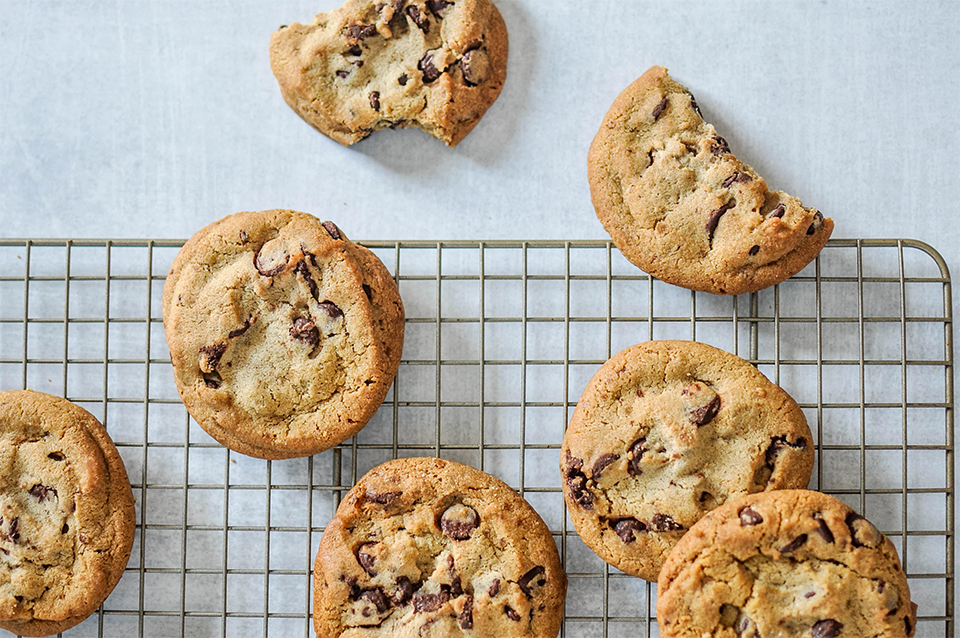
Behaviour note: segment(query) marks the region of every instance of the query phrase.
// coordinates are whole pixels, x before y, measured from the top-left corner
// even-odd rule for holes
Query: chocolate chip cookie
[[[413,458],[390,461],[368,472],[346,496],[321,538],[315,566],[314,621],[317,635],[343,638],[419,636],[445,638],[460,636],[485,636],[554,638],[559,630],[567,583],[551,533],[534,510],[514,490],[496,478],[468,466],[433,458]]]
[[[0,579],[0,628],[25,636],[54,635],[82,622],[99,607],[120,580],[130,555],[135,529],[135,512],[132,491],[121,457],[102,425],[91,414],[65,399],[27,390],[0,392]]]
[[[381,129],[417,126],[453,148],[471,131],[498,96],[505,81],[508,45],[506,26],[496,6],[488,0],[349,0],[339,9],[318,15],[309,26],[296,23],[282,27],[271,36],[270,53],[271,65],[285,100],[305,121],[342,145],[350,145]]]
[[[733,155],[727,142],[702,117],[696,100],[688,90],[671,79],[664,68],[653,66],[619,95],[606,115],[590,148],[588,164],[592,200],[599,219],[622,254],[645,272],[674,285],[719,294],[739,294],[757,291],[792,277],[816,257],[832,232],[833,222],[814,209],[804,207],[798,199],[780,191],[769,191],[763,178]]]
[[[234,450],[254,457],[274,459],[311,455],[335,446],[361,429],[380,406],[396,374],[403,346],[404,313],[396,284],[381,262],[368,250],[351,242],[337,226],[304,213],[280,210],[234,214],[201,230],[185,244],[173,263],[165,284],[163,302],[164,325],[178,389],[190,414],[215,439]]]
[[[560,459],[564,494],[570,515],[582,540],[608,563],[628,573],[654,582],[668,553],[683,534],[707,512],[729,500],[753,492],[807,486],[815,454],[810,431],[796,402],[746,361],[706,344],[681,341],[650,341],[626,349],[607,361],[592,378],[582,395],[564,437]]]
[[[669,555],[658,581],[657,615],[662,637],[742,636],[746,638],[789,636],[821,638],[910,637],[916,629],[916,605],[911,602],[907,581],[893,544],[863,517],[834,497],[808,490],[787,490],[749,495],[718,508],[694,525]]]

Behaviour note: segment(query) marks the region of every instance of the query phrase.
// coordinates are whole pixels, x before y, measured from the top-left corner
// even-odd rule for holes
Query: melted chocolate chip
[[[443,12],[454,3],[443,0],[427,0],[426,4],[428,8],[433,14],[439,18],[443,17]]]
[[[478,526],[480,521],[477,512],[471,507],[461,504],[455,504],[445,510],[442,515],[440,521],[440,528],[445,535],[457,541],[467,540]]]
[[[334,73],[340,78],[345,78],[349,75],[349,71],[345,70],[338,70]]]
[[[756,255],[759,251],[760,250],[760,246],[758,245],[754,245],[749,249],[748,254],[752,256]]]
[[[751,526],[759,524],[763,522],[762,516],[754,510],[748,506],[740,510],[739,515],[741,527],[746,526]]]
[[[642,474],[641,462],[641,458],[646,448],[644,446],[646,439],[644,438],[640,438],[630,446],[629,450],[631,457],[627,466],[628,473],[633,476],[638,476]]]
[[[218,389],[222,386],[222,379],[218,372],[213,372],[211,373],[203,373],[202,377],[207,388]]]
[[[372,109],[376,111],[380,111],[380,92],[374,91],[369,94],[369,101]]]
[[[331,319],[336,319],[343,316],[343,313],[339,307],[333,302],[328,300],[323,300],[325,301],[320,302],[320,308],[324,310]]]
[[[486,78],[488,70],[488,60],[486,52],[481,49],[473,49],[464,53],[460,61],[464,81],[470,86],[475,86],[482,83]]]
[[[325,221],[321,223],[323,227],[328,233],[332,239],[339,241],[343,239],[343,237],[339,229],[333,222],[329,221]]]
[[[856,547],[863,547],[874,548],[878,546],[882,540],[882,536],[875,526],[866,519],[855,512],[851,512],[846,516],[845,521],[851,536],[851,543]]]
[[[411,6],[406,7],[405,12],[416,25],[423,33],[429,33],[429,19],[423,14],[420,11],[416,6]]]
[[[253,316],[249,316],[251,317],[246,318],[242,326],[228,333],[228,338],[234,338],[238,337],[242,335],[247,331],[254,321]]]
[[[360,594],[359,599],[365,599],[372,603],[376,608],[378,613],[383,613],[388,610],[390,605],[389,601],[380,588],[370,589],[364,591]]]
[[[792,443],[788,441],[785,436],[773,437],[765,453],[765,462],[766,466],[771,472],[771,477],[775,466],[777,458],[781,450],[787,447],[801,450],[806,449],[806,440],[802,437],[798,438],[796,442]]]
[[[317,329],[313,320],[308,317],[297,317],[294,321],[293,325],[289,330],[290,336],[299,341],[312,347],[316,346],[319,342],[320,338],[318,329]]]
[[[652,518],[650,524],[650,529],[659,532],[663,532],[683,530],[685,528],[678,523],[669,515],[657,513]]]
[[[668,105],[668,98],[664,97],[655,107],[652,112],[652,119],[657,120]]]
[[[57,489],[39,484],[32,487],[29,491],[29,493],[41,502],[50,498],[51,492],[54,499],[58,497]]]
[[[222,356],[225,352],[227,348],[226,343],[219,343],[208,346],[199,347],[199,351],[201,355],[200,362],[200,371],[207,373],[215,372]]]
[[[728,143],[723,137],[719,136],[715,136],[713,143],[711,147],[711,152],[716,155],[721,155],[726,153],[730,153],[730,149]]]
[[[359,44],[355,44],[341,54],[345,57],[352,56],[358,56],[362,55],[362,49]]]
[[[427,51],[418,63],[417,68],[422,72],[424,85],[434,82],[440,77],[441,73],[434,64],[432,51]]]
[[[19,529],[19,517],[16,517],[11,520],[7,533],[8,538],[15,543],[19,540],[20,536]]]
[[[835,539],[833,534],[820,513],[817,513],[812,516],[817,522],[818,526],[816,530],[815,530],[824,541],[828,543],[834,543]]]
[[[786,545],[782,547],[779,551],[783,553],[790,553],[800,548],[807,540],[808,536],[805,534],[801,534]]]
[[[458,623],[461,629],[473,629],[473,619],[472,614],[473,598],[474,597],[468,594],[465,599],[464,605],[462,610],[458,616]]]
[[[515,622],[519,622],[520,618],[519,614],[509,606],[505,606],[504,611],[506,615],[510,620]]]
[[[407,576],[399,576],[396,581],[396,590],[390,598],[391,602],[396,606],[400,606],[407,603],[413,596],[417,588],[413,585]]]
[[[358,548],[357,553],[358,561],[364,570],[371,576],[376,576],[376,571],[374,568],[375,559],[374,555],[370,553],[370,549],[376,545],[376,543],[365,543]]]
[[[382,505],[386,505],[391,503],[401,496],[401,492],[372,492],[368,490],[365,494],[366,500]]]
[[[752,181],[752,177],[748,174],[744,172],[735,172],[725,179],[722,183],[722,187],[728,188],[735,183],[740,183]]]
[[[618,536],[624,543],[632,543],[635,539],[635,534],[647,531],[647,526],[642,522],[634,518],[622,518],[620,519],[613,519],[609,521],[609,525]]]
[[[813,625],[811,634],[812,638],[835,638],[840,635],[843,625],[838,621],[831,619],[827,619],[819,621]]]
[[[609,453],[600,456],[594,464],[591,471],[593,480],[596,480],[605,469],[619,458],[619,455]]]
[[[714,395],[706,405],[698,407],[689,411],[688,415],[692,423],[700,427],[707,424],[716,416],[719,411],[721,402],[719,395]]]
[[[500,587],[501,582],[499,578],[495,578],[492,582],[488,592],[489,597],[493,598],[499,593]]]
[[[354,40],[359,41],[377,34],[376,26],[372,25],[364,25],[353,23],[352,22],[348,25],[347,32],[347,38],[350,40]]]
[[[532,598],[540,587],[546,584],[545,573],[545,568],[542,566],[536,566],[524,574],[516,583],[528,598]]]
[[[785,207],[783,204],[779,204],[767,215],[767,219],[772,218],[782,218],[785,213]]]
[[[59,462],[64,460],[66,458],[65,457],[62,453],[58,452],[52,452],[47,455],[48,458],[55,461]]]
[[[708,236],[708,240],[712,241],[720,219],[726,212],[735,206],[735,202],[731,201],[723,205],[719,208],[712,211],[709,216],[705,226]]]
[[[587,479],[585,475],[582,471],[583,461],[570,455],[569,451],[567,451],[564,472],[564,478],[574,502],[585,510],[592,510],[594,506],[594,496],[587,486]]]
[[[405,86],[408,80],[408,76],[405,74],[401,74],[398,79],[398,83],[402,86]]]
[[[413,599],[413,603],[414,611],[418,613],[427,612],[433,612],[438,610],[450,600],[450,592],[441,589],[441,591],[434,594],[418,593]]]

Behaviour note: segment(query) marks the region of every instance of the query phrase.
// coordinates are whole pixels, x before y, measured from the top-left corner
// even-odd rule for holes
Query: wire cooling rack
[[[175,390],[161,321],[161,287],[181,241],[0,240],[0,388],[28,388],[68,397],[104,420],[125,461],[137,500],[137,535],[129,565],[119,585],[101,610],[66,636],[311,636],[311,568],[321,533],[343,495],[369,468],[394,457],[433,455],[464,462],[498,476],[516,488],[539,511],[555,536],[570,582],[562,636],[656,636],[655,587],[605,565],[579,540],[564,510],[558,467],[558,446],[580,393],[598,366],[620,349],[648,339],[695,339],[741,355],[793,395],[802,405],[818,444],[811,487],[837,496],[874,521],[898,548],[919,610],[918,636],[954,636],[954,491],[952,323],[949,275],[942,258],[926,245],[908,240],[833,240],[801,275],[760,293],[730,298],[686,291],[649,278],[625,261],[608,242],[366,242],[396,276],[407,312],[406,340],[397,382],[374,419],[354,439],[313,458],[267,462],[232,453],[214,442],[188,417]]]

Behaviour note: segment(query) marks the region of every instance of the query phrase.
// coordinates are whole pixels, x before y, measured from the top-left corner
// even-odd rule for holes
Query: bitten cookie
[[[658,580],[657,618],[663,638],[741,637],[748,638],[771,637],[858,638],[866,636],[897,638],[913,636],[916,626],[916,605],[911,602],[907,581],[893,544],[869,522],[836,498],[809,490],[785,490],[746,496],[714,510],[693,527],[673,549]]]
[[[102,425],[91,414],[65,399],[27,390],[0,392],[0,579],[0,628],[23,636],[44,636],[56,634],[82,622],[99,607],[120,580],[130,555],[135,531],[135,509],[131,488],[121,457]]]
[[[468,466],[433,458],[413,458],[390,461],[369,471],[346,496],[321,538],[315,566],[314,620],[317,636],[351,638],[488,636],[554,638],[559,630],[567,583],[551,533],[535,511],[514,490],[496,478]]]
[[[396,285],[383,264],[368,250],[349,241],[337,226],[301,212],[275,210],[233,214],[201,230],[184,245],[171,267],[164,287],[163,308],[164,324],[178,390],[190,414],[214,438],[235,451],[261,458],[276,459],[310,455],[331,448],[359,431],[379,408],[397,372],[402,348],[405,315]]]
[[[379,129],[417,126],[453,148],[471,131],[498,96],[505,81],[508,45],[506,26],[496,6],[488,0],[347,0],[344,6],[329,13],[317,15],[312,24],[283,26],[271,36],[270,53],[271,65],[285,100],[305,121],[342,145],[351,145]]]
[[[653,66],[619,95],[606,115],[589,149],[588,169],[592,199],[598,218],[624,256],[644,271],[664,281],[690,289],[720,294],[744,294],[768,287],[795,275],[817,256],[832,232],[833,222],[786,193],[768,190],[765,180],[732,154],[727,143],[701,116],[698,105],[687,89],[673,81],[662,67]]]
[[[605,561],[629,574],[655,582],[665,558],[679,538],[708,511],[729,500],[753,492],[807,486],[815,457],[811,434],[803,414],[796,402],[746,361],[706,344],[680,341],[650,341],[626,349],[607,361],[593,377],[582,394],[563,440],[561,455],[564,497],[571,517],[582,540]]]

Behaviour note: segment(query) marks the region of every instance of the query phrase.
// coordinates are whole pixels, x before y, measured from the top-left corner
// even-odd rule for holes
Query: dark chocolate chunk
[[[406,8],[405,12],[409,17],[423,33],[429,33],[429,20],[426,15],[422,14],[416,6],[411,5]]]
[[[58,452],[53,452],[49,454],[48,453],[47,457],[52,460],[57,461],[59,462],[64,460],[66,458],[65,457],[62,453]]]
[[[855,512],[850,512],[845,519],[846,524],[849,529],[853,546],[858,547],[876,548],[882,540],[882,536],[875,526],[866,519]]]
[[[760,246],[758,245],[754,245],[749,249],[748,254],[752,256],[756,255],[759,251],[760,250]]]
[[[652,518],[650,524],[650,529],[659,532],[676,531],[685,529],[684,527],[678,523],[670,516],[665,514],[657,513]]]
[[[726,212],[735,206],[735,201],[730,201],[723,205],[719,208],[712,211],[709,216],[705,226],[708,236],[708,240],[712,241],[720,219]]]
[[[339,229],[333,222],[329,221],[323,221],[322,225],[326,231],[327,231],[331,238],[338,241],[343,239],[342,235]]]
[[[823,540],[828,543],[834,543],[835,539],[833,534],[820,513],[817,513],[812,516],[817,521],[818,525],[816,531]]]
[[[609,453],[600,456],[594,464],[592,468],[592,477],[595,481],[605,469],[619,458],[619,455]]]
[[[658,119],[668,105],[668,98],[664,97],[655,107],[652,112],[652,116],[654,120]]]
[[[383,613],[389,609],[390,603],[389,601],[380,588],[378,588],[365,590],[360,594],[359,599],[365,599],[371,602],[376,608],[379,613]]]
[[[508,605],[504,607],[504,611],[506,615],[510,620],[515,622],[519,622],[521,616]]]
[[[723,137],[719,136],[715,136],[711,149],[711,152],[716,155],[721,155],[726,153],[730,153],[730,149],[728,143]]]
[[[545,568],[542,566],[536,566],[525,573],[517,582],[518,585],[527,597],[531,598],[535,595],[536,591],[546,583],[545,576]]]
[[[359,41],[377,34],[377,31],[375,25],[363,25],[351,22],[347,28],[347,36],[348,40]]]
[[[376,111],[380,111],[380,92],[374,91],[369,94],[369,101],[372,109]]]
[[[227,348],[226,343],[218,343],[208,346],[203,346],[198,349],[201,355],[200,362],[200,368],[202,372],[215,372],[222,356],[225,352]]]
[[[843,625],[838,621],[831,619],[827,619],[819,621],[813,625],[811,634],[812,638],[835,638],[840,635]]]
[[[752,181],[752,177],[748,174],[744,172],[735,172],[725,179],[722,183],[722,187],[728,188],[735,183],[740,183]]]
[[[500,587],[501,582],[499,578],[495,578],[492,582],[488,592],[489,597],[493,598],[499,593]]]
[[[762,516],[754,510],[748,506],[740,510],[739,517],[741,526],[751,526],[759,524],[763,522]]]
[[[425,612],[433,612],[438,610],[450,600],[450,592],[441,589],[441,591],[435,594],[419,593],[413,598],[413,603],[414,611],[418,613]]]
[[[785,436],[773,437],[765,453],[765,464],[771,471],[771,476],[778,456],[781,450],[787,447],[801,450],[806,448],[806,440],[802,437],[798,438],[796,442],[792,443],[788,441]]]
[[[418,63],[417,69],[422,72],[424,84],[429,84],[436,80],[440,77],[441,73],[435,66],[433,60],[433,51],[427,51]]]
[[[41,502],[50,498],[51,492],[54,499],[58,497],[57,489],[39,484],[32,487],[29,491],[29,493]]]
[[[620,519],[610,519],[609,525],[625,544],[635,541],[635,534],[647,531],[647,526],[642,522],[634,518],[622,518]]]
[[[255,253],[253,261],[255,268],[261,275],[271,277],[281,272],[285,269],[290,257],[285,253],[281,262],[271,268],[267,258],[261,254],[265,245]]]
[[[382,505],[386,505],[391,503],[401,496],[401,492],[398,491],[394,492],[373,492],[368,489],[365,495],[366,500]]]
[[[433,14],[439,18],[443,18],[443,12],[454,3],[443,0],[427,0],[426,4],[428,8]]]
[[[631,455],[627,468],[629,474],[633,476],[638,476],[642,474],[641,462],[641,458],[646,448],[644,446],[646,439],[644,438],[640,438],[630,446],[629,451]]]
[[[460,62],[464,81],[471,86],[475,86],[482,83],[486,78],[488,67],[487,55],[485,51],[481,49],[473,49],[464,53]]]
[[[290,336],[299,341],[312,347],[318,344],[320,339],[319,332],[311,318],[307,317],[297,317],[289,331]]]
[[[716,416],[719,411],[721,402],[719,395],[714,395],[709,402],[705,405],[697,407],[689,411],[688,415],[692,423],[700,427],[707,424]]]
[[[800,548],[806,542],[808,537],[807,534],[801,534],[786,545],[782,547],[779,551],[783,553],[790,553]]]
[[[582,459],[574,457],[567,450],[564,474],[564,478],[574,502],[585,510],[592,510],[594,506],[594,496],[587,486],[587,479],[582,470],[583,463]]]
[[[61,534],[65,534],[69,531],[69,527],[67,523],[64,523],[61,529]]]
[[[458,623],[461,629],[473,629],[473,619],[472,615],[473,597],[468,594],[465,599],[464,605],[462,610],[458,616]]]
[[[440,527],[443,533],[454,540],[465,540],[469,538],[474,530],[480,525],[479,517],[476,511],[472,508],[463,504],[458,503],[447,508],[443,513],[440,520]]]
[[[341,310],[336,304],[329,300],[323,300],[319,305],[327,314],[331,319],[336,319],[343,316],[343,312]]]
[[[767,216],[767,218],[782,218],[785,213],[785,206],[782,204],[778,204]]]
[[[410,600],[417,589],[411,582],[407,576],[399,576],[396,581],[396,590],[390,598],[391,602],[396,606],[401,606]]]
[[[408,76],[406,74],[402,74],[398,79],[398,83],[402,86],[405,86],[408,80]]]
[[[377,543],[365,543],[358,548],[357,553],[358,561],[364,570],[371,576],[376,576],[376,570],[374,569],[375,557],[368,551]]]
[[[234,338],[238,337],[242,335],[247,331],[254,321],[253,315],[244,320],[244,322],[242,326],[228,333],[228,338]]]
[[[698,115],[702,118],[702,114],[697,102],[695,98],[692,93],[688,93],[690,98],[690,102],[691,106]]]

